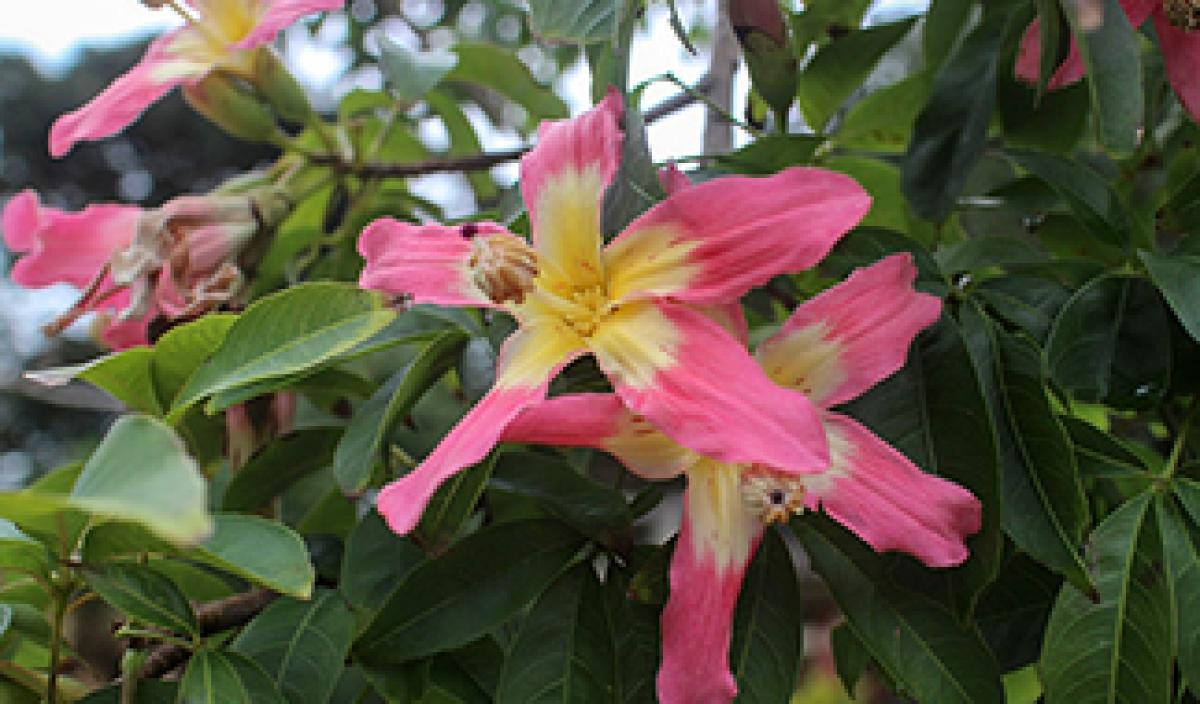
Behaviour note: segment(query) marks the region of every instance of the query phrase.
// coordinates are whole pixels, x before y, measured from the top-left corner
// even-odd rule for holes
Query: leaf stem
[[[53,608],[52,627],[46,688],[46,701],[54,704],[58,702],[58,673],[61,657],[61,646],[63,635],[68,595],[56,588],[53,598]]]
[[[1171,479],[1177,470],[1182,452],[1188,438],[1190,430],[1198,408],[1200,408],[1200,394],[1197,394],[1192,400],[1183,418],[1180,422],[1176,436],[1162,476],[1166,479]]]

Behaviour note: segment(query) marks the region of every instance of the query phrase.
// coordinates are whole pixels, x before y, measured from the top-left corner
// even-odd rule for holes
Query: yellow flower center
[[[610,300],[605,288],[599,284],[587,286],[577,286],[555,285],[540,277],[537,281],[536,301],[583,339],[591,337],[604,319],[618,309]]]
[[[1162,5],[1164,15],[1172,25],[1186,31],[1194,30],[1200,27],[1200,0],[1163,0]]]
[[[764,525],[787,522],[792,514],[803,513],[805,488],[801,479],[780,474],[764,468],[755,467],[744,472],[741,478],[741,491],[743,499],[760,519]]]

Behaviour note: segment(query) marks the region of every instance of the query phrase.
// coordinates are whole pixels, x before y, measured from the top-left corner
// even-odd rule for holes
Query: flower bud
[[[313,111],[305,91],[292,74],[280,60],[277,54],[271,48],[262,48],[255,52],[253,74],[250,80],[256,90],[266,99],[277,114],[286,120],[298,123],[305,123],[313,117]]]
[[[188,103],[198,112],[233,136],[250,141],[261,142],[275,142],[280,140],[283,136],[270,109],[250,90],[236,78],[221,71],[214,71],[198,82],[184,87],[183,92]]]
[[[734,32],[742,48],[754,87],[771,108],[784,117],[795,96],[797,69],[796,59],[791,50],[786,26],[778,0],[730,0],[728,16]]]

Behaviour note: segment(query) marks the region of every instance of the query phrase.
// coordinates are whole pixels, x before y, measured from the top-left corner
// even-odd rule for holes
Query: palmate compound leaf
[[[309,602],[292,599],[278,599],[261,612],[232,643],[231,649],[257,662],[275,681],[287,701],[292,704],[326,704],[335,688],[354,635],[354,616],[342,596],[335,591],[319,590]]]
[[[1173,634],[1171,589],[1164,565],[1163,545],[1151,494],[1144,493],[1127,501],[1110,515],[1092,533],[1086,554],[1099,598],[1095,601],[1071,586],[1064,586],[1055,604],[1046,629],[1040,666],[1047,704],[1110,704],[1114,703],[1163,704],[1170,701]]]
[[[949,315],[917,337],[904,368],[846,406],[846,410],[924,469],[953,481],[970,490],[983,506],[982,529],[966,541],[972,557],[959,567],[933,572],[925,570],[915,575],[927,582],[937,581],[937,594],[947,594],[956,612],[967,614],[982,590],[995,576],[1002,544],[998,455],[995,430],[981,381],[961,331]]]
[[[933,599],[897,586],[882,568],[882,562],[865,544],[823,515],[811,514],[791,522],[811,559],[813,567],[826,583],[852,628],[874,660],[903,693],[924,704],[998,704],[1004,700],[997,664],[977,631],[959,621],[951,611]]]
[[[981,370],[998,433],[1002,473],[1004,530],[1022,550],[1058,571],[1086,592],[1092,589],[1079,549],[1089,516],[1070,439],[1049,403],[1039,353],[1031,343],[1008,333],[992,323],[979,309],[969,304],[961,309],[962,326],[969,349]]]

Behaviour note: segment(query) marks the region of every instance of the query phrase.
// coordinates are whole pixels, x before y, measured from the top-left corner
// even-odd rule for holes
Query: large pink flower
[[[866,213],[870,198],[850,177],[818,169],[792,168],[768,178],[723,177],[673,194],[641,216],[605,247],[599,224],[604,192],[616,173],[621,145],[619,96],[612,92],[597,107],[576,119],[542,124],[537,147],[521,160],[521,187],[533,227],[533,245],[490,222],[460,226],[414,225],[389,219],[373,222],[363,233],[358,246],[366,261],[360,285],[407,296],[416,302],[494,307],[514,314],[520,325],[501,350],[495,385],[413,472],[383,488],[376,505],[394,531],[404,534],[412,529],[436,488],[450,476],[480,460],[496,442],[506,425],[524,408],[543,399],[550,379],[569,361],[592,353],[624,403],[682,444],[729,462],[764,462],[802,472],[820,472],[829,459],[816,411],[805,397],[773,385],[734,338],[690,304],[724,304],[778,274],[810,267]]]
[[[1200,62],[1200,16],[1195,15],[1188,0],[1120,0],[1131,25],[1138,27],[1152,17],[1164,61],[1168,79],[1182,103],[1193,119],[1200,120]],[[1016,75],[1027,82],[1036,83],[1039,75],[1040,57],[1039,21],[1035,20],[1026,31],[1022,39],[1016,65]],[[1076,42],[1073,38],[1068,55],[1053,75],[1048,87],[1054,90],[1076,82],[1085,74],[1086,68]]]
[[[84,291],[77,303],[47,328],[48,333],[56,333],[92,310],[109,316],[101,337],[114,350],[148,343],[147,328],[154,318],[179,319],[192,317],[225,303],[241,284],[240,272],[232,261],[259,229],[264,212],[274,218],[271,201],[257,202],[248,195],[178,197],[153,210],[118,204],[94,204],[79,212],[65,212],[42,206],[35,192],[27,190],[12,198],[3,210],[3,235],[8,248],[21,255],[10,272],[14,283],[31,288],[66,282]]]
[[[154,40],[140,62],[85,105],[58,118],[50,130],[50,153],[56,157],[64,156],[77,142],[98,140],[120,132],[153,103],[176,86],[195,83],[217,69],[248,78],[254,73],[255,49],[272,41],[280,31],[304,15],[340,8],[345,0],[187,0],[194,13],[188,13],[188,24]]]
[[[941,301],[912,289],[915,272],[910,256],[901,253],[860,271],[800,306],[777,334],[760,344],[756,358],[773,382],[806,393],[820,408],[821,425],[830,450],[831,463],[816,474],[794,474],[760,464],[735,464],[699,454],[676,444],[610,394],[569,395],[544,401],[520,414],[503,433],[501,440],[594,447],[612,453],[634,472],[649,479],[665,479],[685,472],[688,482],[683,520],[670,571],[670,598],[662,616],[663,658],[658,678],[658,696],[664,704],[712,704],[731,701],[737,691],[728,663],[731,622],[743,575],[768,523],[786,520],[793,512],[822,508],[878,551],[903,551],[934,567],[956,565],[969,555],[963,540],[980,528],[981,504],[961,486],[925,473],[856,421],[828,408],[858,396],[902,366],[914,335],[937,319]]]

